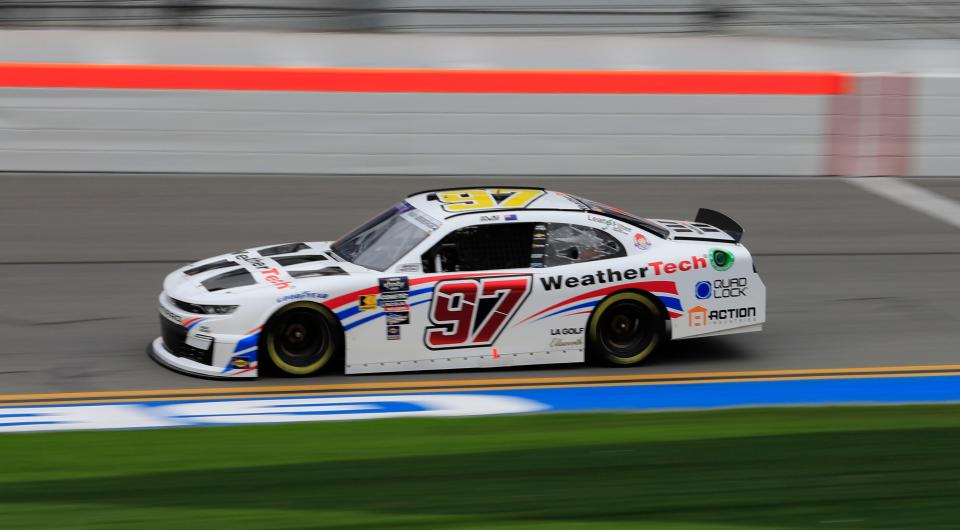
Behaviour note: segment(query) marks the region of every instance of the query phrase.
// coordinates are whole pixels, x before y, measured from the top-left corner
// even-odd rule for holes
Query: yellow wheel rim
[[[276,367],[285,372],[294,375],[309,375],[323,368],[330,360],[334,355],[336,348],[336,344],[332,337],[328,337],[325,349],[317,360],[305,366],[297,366],[285,361],[276,347],[276,336],[277,330],[271,329],[267,332],[265,340],[269,357]],[[304,308],[314,310],[323,318],[329,318],[322,311],[317,309],[316,305],[305,302],[299,302],[284,307],[274,316],[277,317],[296,309]]]
[[[646,296],[633,292],[621,292],[610,296],[598,305],[591,318],[588,330],[590,341],[595,344],[599,342],[599,323],[601,315],[611,306],[621,301],[633,301],[641,304],[650,310],[652,315],[660,315],[660,308]],[[653,338],[641,351],[630,357],[621,357],[604,352],[604,358],[612,363],[620,365],[631,365],[640,362],[652,353],[660,342],[661,334],[657,333]]]

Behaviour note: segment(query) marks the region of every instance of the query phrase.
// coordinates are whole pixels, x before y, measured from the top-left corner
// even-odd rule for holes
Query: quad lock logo
[[[702,300],[714,298],[735,298],[747,295],[748,281],[746,277],[738,277],[740,278],[720,279],[712,281],[700,281],[695,286],[695,297]]]

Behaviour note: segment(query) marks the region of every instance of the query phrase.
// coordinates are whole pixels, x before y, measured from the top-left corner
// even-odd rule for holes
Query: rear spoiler
[[[739,243],[742,238],[743,232],[743,228],[737,223],[727,216],[717,211],[704,208],[700,208],[695,218],[695,222],[711,225],[721,230],[729,235],[733,238],[735,243]]]

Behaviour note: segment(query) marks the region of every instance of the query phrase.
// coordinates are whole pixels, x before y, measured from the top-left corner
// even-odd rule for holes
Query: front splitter
[[[212,379],[256,379],[258,375],[257,365],[243,369],[229,369],[225,371],[223,368],[212,367],[187,359],[175,356],[164,345],[162,339],[158,337],[152,343],[148,350],[150,357],[163,366],[178,372],[193,376]]]

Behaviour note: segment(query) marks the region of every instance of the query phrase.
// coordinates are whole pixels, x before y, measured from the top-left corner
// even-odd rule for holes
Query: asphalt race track
[[[574,178],[470,179],[466,178],[131,175],[6,175],[0,178],[0,394],[325,383],[623,374],[641,374],[959,364],[960,352],[960,229],[831,178]],[[333,239],[412,191],[443,186],[499,183],[540,185],[597,199],[649,217],[692,218],[700,205],[726,212],[746,228],[744,241],[755,255],[768,289],[768,322],[763,333],[677,342],[641,368],[611,369],[573,365],[504,370],[355,376],[332,375],[308,380],[265,379],[255,382],[207,381],[170,372],[146,357],[147,344],[159,333],[155,304],[163,275],[180,264],[223,252],[270,243]],[[960,201],[960,179],[913,179],[912,183]]]

